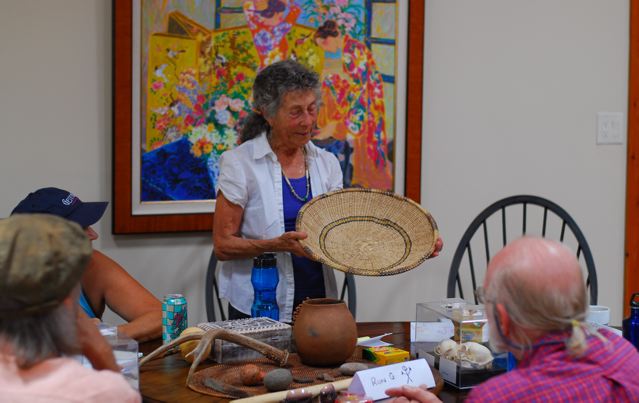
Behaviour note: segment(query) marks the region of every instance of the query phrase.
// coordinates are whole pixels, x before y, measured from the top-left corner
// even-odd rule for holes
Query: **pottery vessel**
[[[352,355],[356,347],[357,329],[354,318],[343,301],[327,298],[307,299],[297,307],[294,319],[293,332],[298,354],[304,364],[314,366],[333,366],[342,364]]]

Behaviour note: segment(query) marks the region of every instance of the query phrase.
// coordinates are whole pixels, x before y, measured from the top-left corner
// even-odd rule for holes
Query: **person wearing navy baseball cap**
[[[122,266],[101,252],[93,249],[90,261],[82,277],[80,296],[78,302],[88,317],[99,320],[104,312],[106,305],[129,323],[118,326],[118,331],[140,341],[153,339],[161,337],[161,302],[128,273]],[[24,214],[49,214],[61,217],[80,225],[91,242],[99,238],[92,227],[103,215],[108,205],[106,201],[92,202],[85,202],[69,191],[54,187],[45,187],[28,194],[13,210],[11,215]]]
[[[43,213],[56,215],[78,223],[82,228],[86,228],[96,223],[103,215],[108,205],[108,202],[83,202],[75,195],[65,190],[53,187],[43,188],[31,193],[16,206],[11,214],[28,213]]]

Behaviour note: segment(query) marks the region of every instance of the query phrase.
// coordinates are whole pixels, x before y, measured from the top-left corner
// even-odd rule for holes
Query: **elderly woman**
[[[253,289],[251,283],[252,258],[266,252],[276,252],[279,275],[277,298],[281,321],[290,321],[294,308],[306,298],[336,297],[336,282],[332,269],[309,259],[298,241],[307,237],[305,233],[295,231],[295,222],[299,209],[313,197],[342,187],[342,174],[339,163],[334,155],[315,146],[310,141],[316,127],[321,85],[318,75],[291,59],[269,65],[257,75],[253,88],[254,109],[241,131],[241,145],[223,154],[221,158],[213,233],[216,257],[221,261],[219,280],[220,295],[229,301],[229,317],[233,319],[248,317],[253,299]],[[439,240],[433,257],[442,248]]]
[[[342,187],[342,172],[335,156],[313,145],[310,141],[316,122],[320,99],[320,83],[318,75],[291,59],[269,65],[257,75],[253,88],[254,109],[242,129],[240,146],[223,154],[220,163],[213,236],[216,256],[221,262],[219,277],[220,295],[230,301],[229,318],[248,317],[253,299],[253,289],[250,281],[252,258],[266,252],[276,252],[280,279],[277,289],[277,299],[281,321],[290,321],[294,307],[307,297],[336,297],[336,282],[332,270],[308,258],[298,240],[306,238],[305,233],[295,231],[295,221],[299,209],[313,197]]]

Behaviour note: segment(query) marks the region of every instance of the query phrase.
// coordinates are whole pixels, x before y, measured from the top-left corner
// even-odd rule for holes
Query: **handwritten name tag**
[[[385,390],[394,387],[400,387],[404,385],[413,386],[419,386],[424,384],[430,388],[435,386],[434,378],[429,366],[425,359],[418,359],[374,368],[357,372],[354,376],[348,391],[356,394],[365,395],[374,400],[383,399],[389,397],[385,394]]]

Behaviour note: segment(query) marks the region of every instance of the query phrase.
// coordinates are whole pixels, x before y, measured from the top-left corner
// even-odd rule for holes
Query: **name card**
[[[348,391],[360,395],[365,395],[374,400],[384,399],[388,397],[384,391],[390,388],[406,385],[416,387],[421,385],[425,385],[430,388],[435,386],[434,378],[431,370],[425,359],[419,359],[417,360],[409,361],[378,367],[356,372],[350,385]]]

